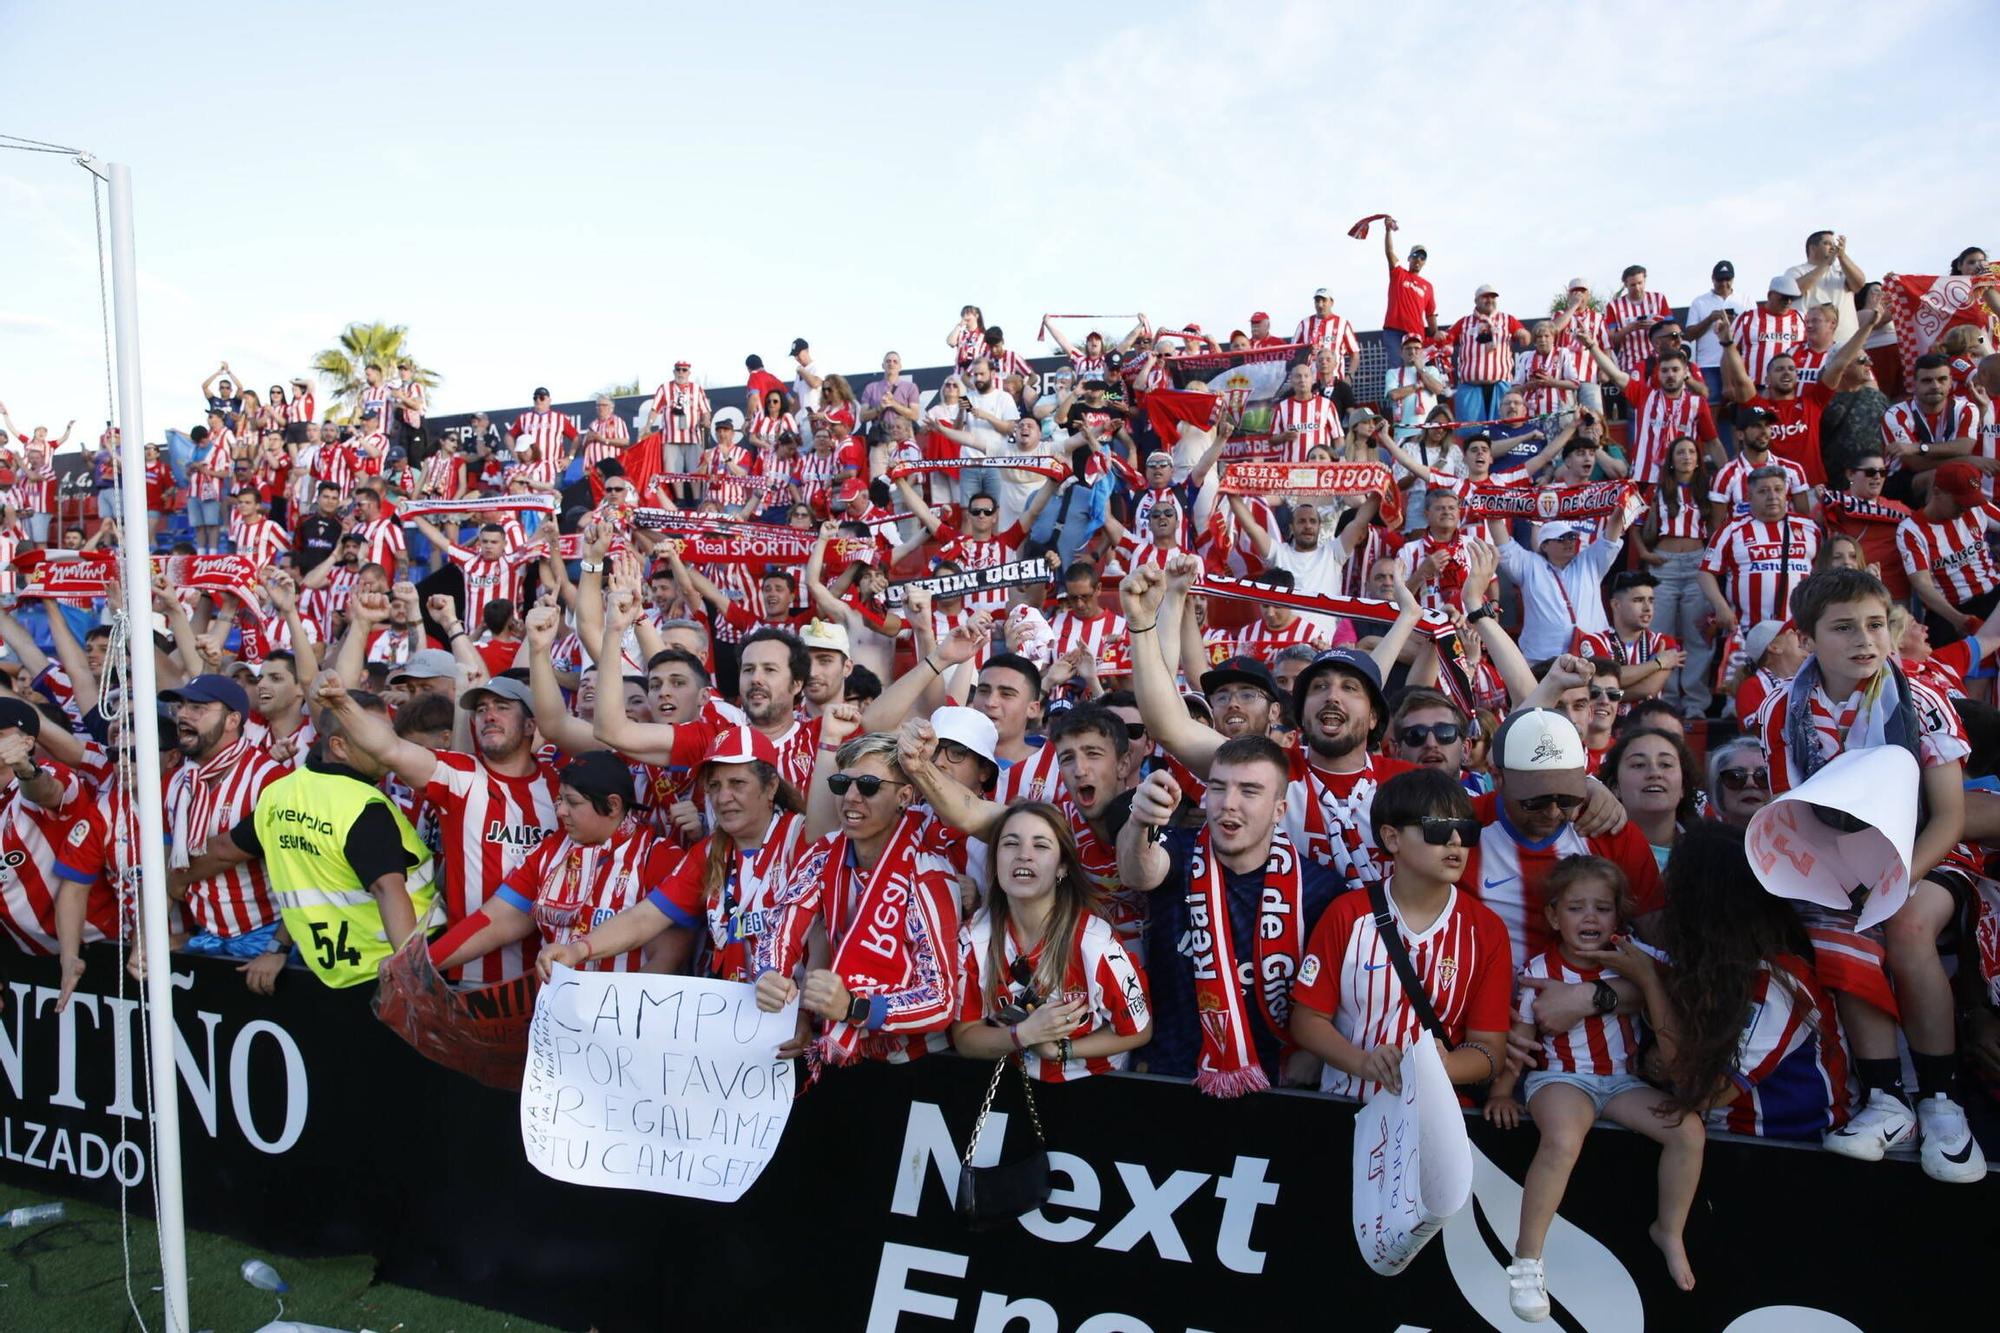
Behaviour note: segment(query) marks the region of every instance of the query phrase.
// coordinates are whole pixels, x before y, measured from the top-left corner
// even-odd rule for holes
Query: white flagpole
[[[142,919],[155,1150],[153,1163],[167,1328],[172,1333],[190,1330],[177,1085],[162,805],[157,708],[158,691],[151,624],[152,569],[147,542],[144,441],[130,170],[122,164],[108,164],[111,260],[120,427],[121,539],[125,609],[129,625],[130,693],[124,701],[125,724],[136,763],[142,880]]]

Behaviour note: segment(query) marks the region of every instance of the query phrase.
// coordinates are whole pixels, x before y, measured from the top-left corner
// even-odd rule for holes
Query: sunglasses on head
[[[1593,700],[1606,700],[1614,702],[1622,701],[1625,696],[1625,692],[1622,688],[1593,686],[1588,687],[1589,697]]]
[[[1565,794],[1546,794],[1534,797],[1522,799],[1516,803],[1524,810],[1536,814],[1546,813],[1552,807],[1566,814],[1573,813],[1585,804],[1585,797]]]
[[[905,781],[871,774],[855,775],[837,773],[827,778],[827,787],[837,797],[844,797],[851,787],[856,788],[864,799],[872,799],[879,794],[884,785],[910,785]]]
[[[1448,846],[1453,836],[1457,836],[1461,846],[1468,847],[1473,846],[1479,838],[1481,826],[1477,820],[1438,816],[1424,816],[1410,826],[1420,829],[1425,843],[1434,846]]]
[[[1438,745],[1449,745],[1457,742],[1461,736],[1461,729],[1457,723],[1438,723],[1426,725],[1413,724],[1403,727],[1397,736],[1405,747],[1414,748],[1425,743],[1427,738],[1434,738]]]
[[[1769,768],[1729,768],[1721,771],[1718,776],[1721,786],[1733,791],[1739,791],[1751,788],[1762,790],[1769,790]]]

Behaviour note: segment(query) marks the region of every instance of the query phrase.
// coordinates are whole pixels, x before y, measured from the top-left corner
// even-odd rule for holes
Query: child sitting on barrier
[[[1616,1013],[1614,1004],[1609,1012],[1588,1016],[1570,1029],[1540,1038],[1540,1068],[1526,1073],[1526,1103],[1542,1138],[1525,1180],[1513,1263],[1508,1268],[1511,1308],[1522,1320],[1543,1321],[1551,1314],[1542,1265],[1542,1248],[1586,1135],[1601,1116],[1662,1144],[1658,1179],[1658,1212],[1650,1232],[1678,1286],[1687,1291],[1695,1284],[1681,1236],[1700,1174],[1705,1135],[1701,1117],[1678,1110],[1670,1096],[1649,1085],[1635,1070],[1642,1029],[1633,1015]],[[1622,975],[1640,986],[1649,1018],[1658,1026],[1671,1027],[1655,963],[1629,937],[1627,880],[1619,865],[1597,856],[1577,856],[1560,861],[1547,877],[1544,915],[1560,942],[1526,964],[1524,975],[1610,989],[1609,980]],[[1492,1123],[1510,1129],[1519,1125],[1523,1104],[1513,1096],[1516,1078],[1511,1068],[1495,1080],[1483,1114]],[[1533,989],[1523,988],[1516,1036],[1533,1039]]]

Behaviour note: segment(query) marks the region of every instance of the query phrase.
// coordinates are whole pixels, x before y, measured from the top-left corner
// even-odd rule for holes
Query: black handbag
[[[1034,1102],[1033,1085],[1017,1054],[997,1061],[968,1144],[962,1158],[955,1208],[962,1223],[973,1231],[997,1229],[1046,1204],[1051,1194],[1046,1141]],[[977,1167],[971,1164],[1005,1071],[1011,1063],[1019,1075],[1036,1147],[1013,1162]]]

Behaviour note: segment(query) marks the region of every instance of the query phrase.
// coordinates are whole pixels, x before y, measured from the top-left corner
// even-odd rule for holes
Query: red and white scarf
[[[1201,1091],[1215,1097],[1234,1097],[1270,1087],[1257,1056],[1248,1011],[1242,993],[1222,865],[1212,851],[1210,829],[1201,829],[1188,860],[1186,897],[1195,981],[1195,998],[1202,1040],[1195,1083]],[[1303,957],[1306,940],[1300,863],[1286,834],[1274,829],[1260,896],[1253,974],[1258,980],[1258,1012],[1289,1052],[1290,983]]]
[[[827,916],[830,923],[848,922],[829,965],[849,991],[863,996],[905,982],[909,967],[906,921],[916,889],[918,834],[926,816],[906,810],[855,898],[851,913],[848,909],[848,895],[856,892],[861,873],[847,866],[851,843],[843,833],[833,845],[827,862],[837,877]],[[837,1066],[856,1060],[864,1029],[836,1020],[820,1040],[817,1051],[822,1059]]]
[[[890,466],[885,475],[891,481],[923,473],[974,470],[1003,470],[1028,472],[1047,478],[1061,480],[1071,475],[1071,468],[1045,455],[996,455],[941,459],[924,458],[899,460]]]
[[[1466,522],[1489,519],[1572,520],[1608,516],[1632,501],[1636,493],[1629,482],[1615,481],[1543,486],[1538,488],[1490,482],[1469,482],[1461,499],[1461,517]]]
[[[482,496],[465,499],[443,498],[405,499],[395,502],[391,508],[393,516],[406,520],[420,516],[493,512],[555,514],[557,507],[556,498],[543,494],[528,495]]]

